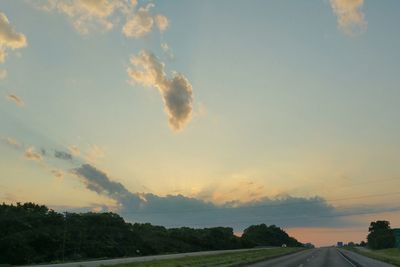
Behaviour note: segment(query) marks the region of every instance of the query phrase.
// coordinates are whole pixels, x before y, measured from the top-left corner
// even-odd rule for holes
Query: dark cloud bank
[[[321,197],[306,198],[294,197],[288,197],[275,199],[265,198],[256,202],[248,203],[231,202],[220,205],[193,198],[177,195],[158,196],[150,193],[133,193],[126,189],[121,183],[112,181],[108,175],[89,164],[84,164],[74,169],[73,173],[80,177],[88,189],[102,195],[107,196],[116,201],[120,208],[117,212],[127,220],[135,222],[147,222],[168,227],[177,227],[184,226],[197,227],[230,226],[239,231],[250,225],[259,223],[276,224],[282,227],[310,227],[314,226],[325,227],[339,227],[350,226],[356,224],[347,216],[382,211],[375,209],[367,208],[363,209],[357,208],[350,210],[338,210]]]
[[[118,182],[113,181],[107,174],[93,166],[75,158],[69,153],[62,150],[54,149],[52,153],[46,153],[50,150],[42,149],[37,154],[32,146],[27,149],[16,140],[11,138],[1,138],[4,144],[21,151],[35,153],[37,160],[44,160],[44,156],[52,156],[69,164],[80,164],[80,167],[73,168],[71,172],[81,179],[87,189],[114,200],[118,205],[117,212],[127,220],[133,222],[149,222],[156,225],[162,225],[168,227],[178,227],[182,226],[197,227],[230,226],[239,231],[252,224],[264,223],[269,224],[274,224],[284,227],[344,227],[360,225],[361,221],[356,220],[350,216],[388,212],[400,212],[400,207],[392,206],[366,205],[343,209],[339,209],[331,205],[323,198],[317,196],[311,198],[297,197],[263,198],[250,203],[242,203],[238,201],[234,201],[219,205],[199,199],[178,195],[159,196],[151,193],[137,193],[129,191],[125,186]],[[79,209],[62,206],[54,206],[55,210],[83,212],[95,209],[96,210],[109,211],[108,207],[94,204]]]

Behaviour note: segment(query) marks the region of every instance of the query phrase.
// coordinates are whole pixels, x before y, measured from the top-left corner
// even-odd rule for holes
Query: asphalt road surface
[[[247,251],[254,249],[237,249],[235,250],[226,250],[210,251],[194,252],[174,254],[161,255],[147,256],[136,257],[124,258],[113,259],[103,260],[97,260],[77,262],[73,262],[57,264],[48,264],[38,265],[24,266],[27,267],[83,267],[81,266],[88,267],[95,267],[107,265],[112,265],[128,263],[137,262],[142,262],[155,260],[174,259],[182,258],[192,256],[216,255],[224,253],[233,253]]]
[[[250,265],[247,267],[343,267],[394,267],[392,265],[374,260],[352,252],[332,247],[328,248],[321,248],[302,251],[297,253]]]
[[[377,261],[349,251],[330,247],[332,248],[320,248],[307,250],[258,263],[247,266],[249,267],[329,267],[393,267],[392,265]],[[126,258],[103,260],[98,260],[82,262],[78,262],[59,264],[37,265],[31,267],[78,267],[82,266],[89,267],[95,267],[105,265],[112,265],[133,262],[141,262],[146,261],[167,259],[182,258],[190,256],[213,255],[230,252],[235,253],[235,252],[251,250],[252,249],[244,249],[240,250],[210,251],[163,255]]]

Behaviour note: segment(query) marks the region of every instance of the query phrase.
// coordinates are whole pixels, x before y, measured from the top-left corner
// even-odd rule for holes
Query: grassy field
[[[252,251],[226,253],[217,255],[201,256],[192,256],[178,259],[160,260],[151,261],[145,262],[138,262],[126,264],[116,265],[118,267],[161,267],[159,266],[168,267],[181,267],[185,266],[196,267],[206,267],[215,266],[222,267],[235,266],[239,266],[272,258],[278,257],[284,255],[293,253],[302,250],[301,248],[274,248],[272,249],[268,249],[250,250]]]
[[[353,250],[358,253],[368,257],[372,258],[392,264],[398,266],[400,266],[400,250],[399,248],[395,248],[378,250],[371,250],[359,249],[355,248],[351,250]]]

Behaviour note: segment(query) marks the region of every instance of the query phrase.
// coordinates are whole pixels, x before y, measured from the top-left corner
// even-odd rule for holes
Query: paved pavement
[[[388,264],[377,261],[352,252],[332,247],[327,248],[321,248],[303,251],[297,253],[250,265],[247,267],[343,267],[392,267],[393,265]]]
[[[27,266],[24,267],[83,267],[81,266],[90,267],[96,267],[104,265],[113,265],[126,263],[137,262],[142,262],[155,260],[172,259],[182,258],[190,256],[215,255],[225,253],[243,252],[244,251],[255,250],[253,249],[238,249],[234,250],[227,250],[209,251],[195,252],[174,254],[162,255],[148,256],[136,257],[113,259],[107,260],[103,260],[85,261],[56,264],[37,265]]]
[[[273,259],[247,266],[250,267],[343,267],[394,267],[392,265],[375,260],[344,249],[339,249],[332,247],[327,248],[320,248],[307,250]],[[223,253],[231,253],[252,250],[250,249],[243,249],[241,250],[230,250],[214,251],[196,252],[175,254],[139,257],[91,261],[58,264],[40,265],[36,265],[33,267],[77,267],[81,266],[90,267],[96,267],[104,265],[111,265],[135,262],[141,262],[154,260],[171,259],[182,258],[191,256],[212,255],[217,255]]]

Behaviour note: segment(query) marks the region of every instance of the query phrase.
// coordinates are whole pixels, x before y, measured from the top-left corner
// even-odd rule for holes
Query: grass
[[[198,256],[190,256],[182,258],[175,259],[161,260],[156,260],[144,262],[136,262],[118,265],[113,266],[120,267],[182,267],[186,266],[195,267],[206,267],[215,266],[222,267],[243,266],[243,265],[257,262],[277,257],[293,253],[302,250],[301,248],[275,248],[271,249],[261,249],[246,251],[225,253],[216,255]]]
[[[400,248],[394,248],[378,250],[361,250],[356,248],[352,249],[352,250],[362,255],[379,260],[385,262],[398,266],[400,266]]]

